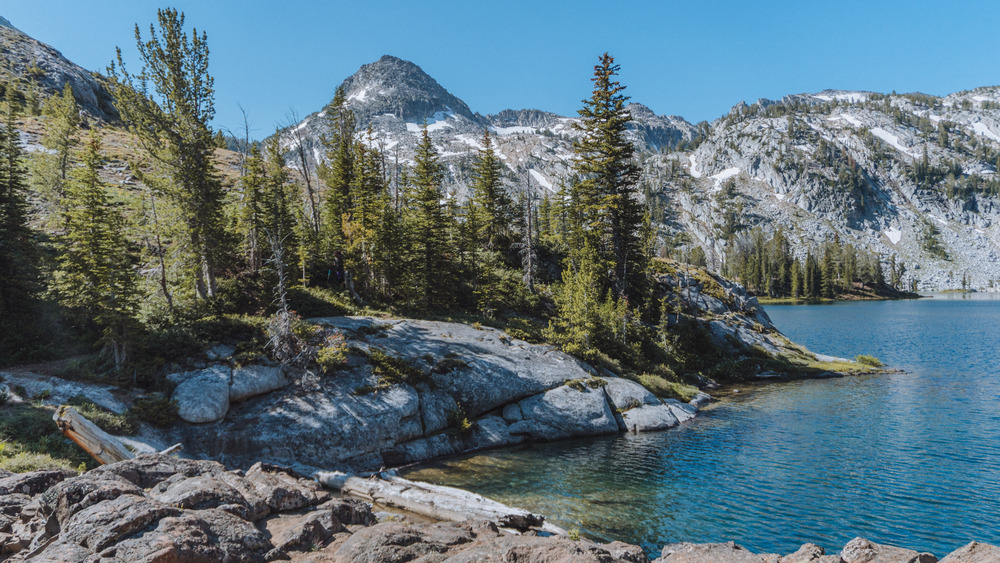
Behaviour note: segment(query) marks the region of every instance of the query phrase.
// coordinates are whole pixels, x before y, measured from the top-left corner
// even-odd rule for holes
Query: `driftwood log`
[[[384,473],[370,478],[358,477],[339,472],[326,472],[320,471],[313,476],[320,484],[363,499],[389,507],[436,519],[449,521],[486,520],[496,522],[499,526],[524,531],[532,528],[559,535],[565,535],[566,531],[556,526],[544,522],[544,517],[520,508],[510,507],[477,494],[455,488],[410,481],[393,475]]]
[[[135,457],[119,440],[105,432],[84,417],[72,406],[63,405],[58,408],[53,418],[60,430],[69,438],[102,464],[113,463]]]
[[[73,406],[61,405],[52,418],[61,431],[96,460],[102,464],[114,463],[135,457],[117,438],[108,434],[83,416]],[[177,444],[160,452],[161,456],[176,453],[182,449],[182,444]]]

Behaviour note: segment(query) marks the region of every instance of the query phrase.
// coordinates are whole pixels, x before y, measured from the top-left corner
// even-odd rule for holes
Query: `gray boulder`
[[[588,436],[615,433],[620,429],[608,404],[603,390],[586,387],[581,391],[565,385],[540,395],[536,395],[523,400],[519,404],[524,419],[511,425],[508,430],[514,435],[520,434],[544,440],[552,440],[577,436]]]
[[[229,391],[229,402],[235,402],[240,401],[280,389],[288,384],[288,380],[280,367],[256,365],[252,365],[234,369]]]
[[[658,405],[662,404],[660,400],[643,386],[635,382],[620,378],[606,378],[607,383],[604,389],[611,404],[616,409],[621,410],[630,409],[646,405]]]
[[[844,563],[839,555],[826,555],[824,549],[820,546],[810,543],[803,545],[795,552],[781,558],[780,563]]]
[[[845,563],[937,563],[937,559],[934,555],[927,553],[919,553],[913,550],[892,546],[878,544],[863,538],[857,537],[844,546],[840,555]]]
[[[662,430],[677,426],[679,422],[672,409],[663,403],[656,405],[644,405],[637,408],[630,409],[621,413],[624,425],[626,430],[632,432],[644,432]]]
[[[191,423],[204,423],[217,421],[224,417],[229,410],[230,402],[230,387],[231,371],[228,366],[216,365],[205,369],[168,375],[168,379],[177,384],[172,397],[178,404],[178,416],[185,421]]]

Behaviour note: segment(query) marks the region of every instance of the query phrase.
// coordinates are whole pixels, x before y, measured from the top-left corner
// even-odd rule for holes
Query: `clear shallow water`
[[[817,352],[843,356],[869,353],[909,373],[786,383],[743,388],[706,411],[691,424],[665,432],[516,447],[450,460],[409,473],[409,477],[457,486],[547,515],[552,521],[598,539],[629,541],[655,554],[663,544],[675,541],[735,541],[755,551],[789,553],[808,541],[836,550],[855,536],[944,555],[973,539],[1000,544],[1000,298],[955,299],[767,307],[773,321],[787,336]]]

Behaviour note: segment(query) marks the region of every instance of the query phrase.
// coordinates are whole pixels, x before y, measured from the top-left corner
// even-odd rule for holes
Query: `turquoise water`
[[[808,540],[834,550],[856,536],[944,555],[971,540],[1000,543],[1000,348],[1000,299],[955,299],[767,307],[773,321],[789,338],[821,353],[844,356],[869,353],[908,373],[773,384],[743,388],[715,404],[690,424],[666,432],[515,447],[447,461],[409,473],[411,477],[458,486],[547,515],[554,522],[600,540],[621,540],[641,545],[651,554],[670,541],[735,541],[755,551],[789,553]]]

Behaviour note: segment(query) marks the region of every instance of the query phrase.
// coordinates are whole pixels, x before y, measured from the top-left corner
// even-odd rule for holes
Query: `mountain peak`
[[[354,74],[345,80],[342,85],[348,104],[361,121],[388,113],[406,122],[420,123],[439,113],[461,115],[470,119],[476,119],[466,104],[443,88],[438,82],[414,63],[391,55],[384,55],[377,61],[364,65]]]

